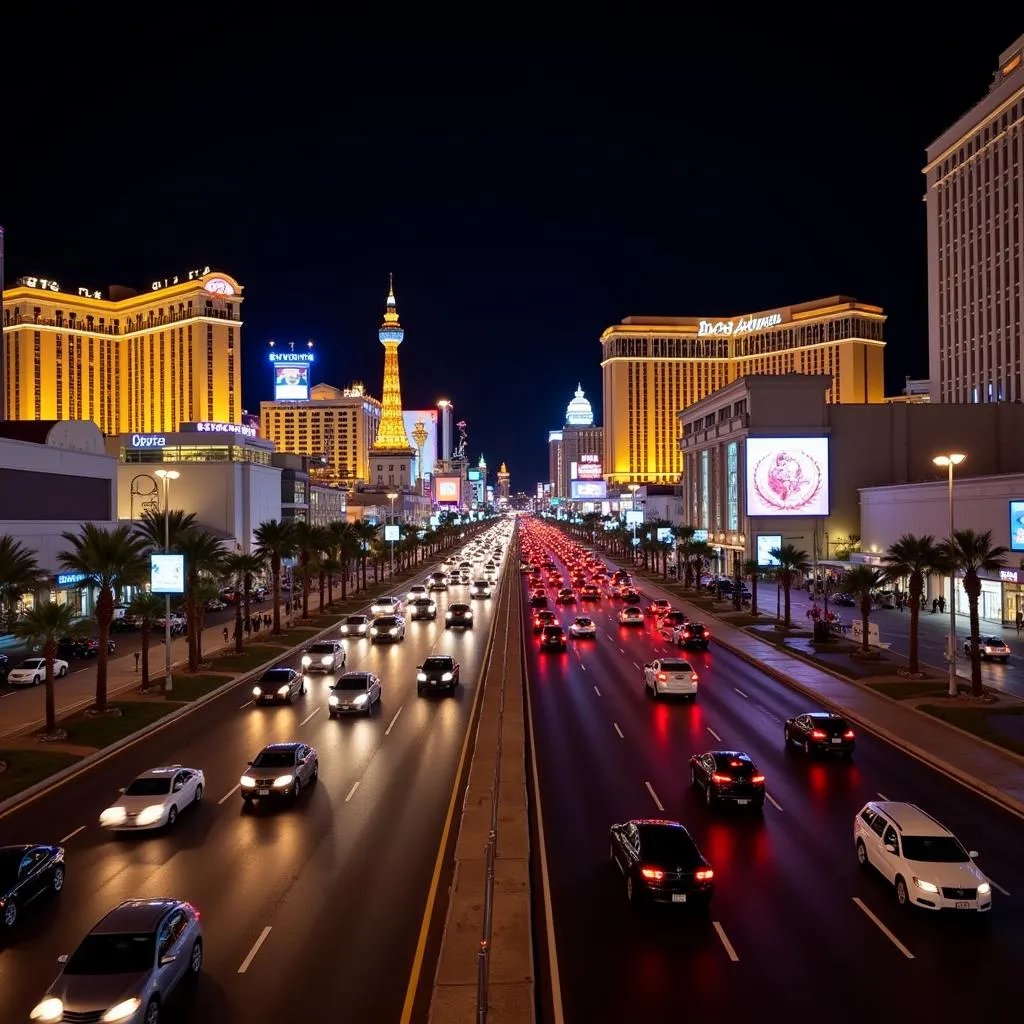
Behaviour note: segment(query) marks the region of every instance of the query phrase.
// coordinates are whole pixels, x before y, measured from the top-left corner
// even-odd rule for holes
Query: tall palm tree
[[[905,534],[890,546],[882,560],[886,567],[886,574],[890,580],[907,579],[910,604],[909,671],[914,674],[919,674],[919,617],[925,578],[928,574],[941,568],[940,551],[933,536]]]
[[[759,614],[758,607],[758,582],[762,569],[756,559],[749,559],[744,562],[742,567],[743,573],[749,576],[751,580],[751,614],[755,616]]]
[[[60,604],[44,601],[27,610],[14,626],[14,634],[35,644],[41,644],[45,667],[45,733],[52,736],[56,731],[56,719],[54,685],[54,662],[57,656],[59,639],[76,631],[74,606],[70,604]]]
[[[149,687],[149,662],[150,640],[153,626],[165,613],[165,600],[163,596],[140,590],[129,603],[128,613],[140,619],[141,645],[141,678],[140,687],[144,690]]]
[[[273,618],[272,632],[276,635],[281,634],[280,605],[282,560],[292,556],[295,551],[293,522],[272,519],[260,524],[254,532],[256,543],[256,552],[264,561],[270,565],[272,578]]]
[[[891,578],[887,570],[880,570],[865,564],[855,566],[845,573],[839,584],[839,589],[844,593],[850,594],[858,600],[862,621],[862,650],[866,653],[869,649],[869,620],[871,609],[872,595]]]
[[[62,537],[72,547],[59,553],[58,560],[64,570],[82,575],[81,588],[96,588],[98,592],[95,610],[99,644],[97,662],[95,707],[101,714],[107,711],[108,642],[115,604],[115,591],[119,593],[125,586],[142,585],[149,575],[149,563],[146,554],[149,544],[134,526],[122,525],[108,529],[86,521],[78,534],[63,532]]]
[[[147,509],[135,524],[137,530],[146,539],[149,550],[159,552],[165,551],[165,518],[162,511]],[[170,538],[170,551],[177,551],[179,539],[186,533],[197,527],[195,514],[178,509],[170,509],[167,514],[167,526],[166,535]]]
[[[696,587],[700,587],[701,578],[715,556],[715,551],[708,541],[690,541],[688,546],[689,552],[689,565],[688,572]]]
[[[298,576],[301,582],[302,618],[308,618],[309,595],[311,579],[318,574],[319,546],[321,538],[316,527],[304,520],[299,520],[294,523],[293,537],[298,558]]]
[[[20,541],[8,535],[1,535],[0,540],[0,631],[7,632],[12,631],[17,615],[19,602],[25,595],[34,592],[45,576],[39,566],[36,554]]]
[[[217,578],[223,570],[221,568],[201,575],[194,589],[193,596],[195,607],[196,626],[195,631],[195,658],[197,669],[203,658],[203,634],[205,626],[206,604],[211,600],[219,598],[219,590]]]
[[[354,524],[355,533],[359,542],[358,555],[362,579],[362,587],[365,591],[367,584],[367,555],[373,542],[377,535],[377,527],[363,519]]]
[[[981,697],[983,693],[981,674],[979,603],[981,591],[981,581],[980,572],[993,573],[1005,565],[1006,547],[992,544],[992,531],[981,532],[966,529],[954,531],[952,544],[945,542],[940,547],[940,558],[956,572],[963,574],[963,585],[968,600],[971,642],[971,692],[973,697]],[[950,642],[955,645],[956,637],[951,635]],[[955,600],[955,594],[950,593],[950,601]]]
[[[687,525],[672,526],[672,536],[675,547],[677,578],[688,590],[692,581],[689,577],[689,572],[684,573],[683,568],[685,563],[688,571],[688,549],[696,531],[694,527]]]
[[[183,533],[178,540],[178,551],[184,556],[185,574],[185,599],[188,645],[188,666],[190,672],[197,672],[201,654],[201,636],[204,604],[212,595],[202,585],[212,577],[219,578],[223,573],[223,561],[225,553],[222,541],[209,532],[196,528]]]
[[[796,574],[806,572],[810,566],[808,555],[806,551],[797,548],[792,544],[787,543],[772,549],[769,553],[776,562],[776,574],[784,594],[784,614],[783,629],[789,629],[791,625],[791,588]]]
[[[343,520],[338,520],[329,524],[328,529],[331,535],[336,557],[342,566],[340,571],[342,591],[341,597],[343,602],[347,597],[349,570],[351,562],[359,556],[359,539],[353,523]]]
[[[229,553],[223,560],[223,569],[226,575],[230,577],[236,590],[242,596],[235,602],[236,611],[234,633],[236,653],[242,653],[242,641],[244,629],[244,622],[250,619],[251,590],[256,576],[265,569],[265,561],[262,556],[256,553]]]

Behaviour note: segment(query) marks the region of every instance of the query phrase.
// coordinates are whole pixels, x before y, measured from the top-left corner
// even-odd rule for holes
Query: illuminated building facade
[[[584,461],[582,457],[603,459],[604,431],[602,427],[594,425],[594,418],[591,404],[586,398],[583,389],[579,385],[567,408],[565,425],[562,429],[549,432],[549,476],[552,487],[551,497],[570,498],[574,468]]]
[[[241,395],[241,320],[242,286],[228,275],[205,268],[153,282],[147,292],[112,286],[108,295],[86,288],[64,289],[57,280],[25,276],[3,294],[3,396],[7,417],[16,420],[92,420],[107,437],[125,433],[177,431],[182,422],[206,421],[239,422],[243,409]]]
[[[439,457],[439,409],[434,408],[422,410],[404,410],[402,415],[408,437],[417,449],[414,471],[414,479],[419,480],[421,476],[428,478],[433,475],[435,464]],[[414,435],[418,422],[422,422],[425,435],[422,446]]]
[[[278,451],[324,459],[322,470],[316,470],[317,479],[322,482],[348,487],[357,482],[366,482],[370,479],[369,450],[377,434],[381,417],[381,402],[367,394],[362,383],[355,383],[348,388],[340,389],[322,383],[313,386],[307,401],[284,400],[260,402],[261,436],[274,442]]]
[[[762,374],[829,374],[831,381],[826,401],[839,404],[881,403],[884,398],[884,310],[841,295],[833,297],[728,319],[628,317],[601,335],[604,420],[604,475],[609,484],[676,483],[682,472],[679,412],[741,377]]]
[[[925,204],[927,229],[929,325],[929,368],[931,399],[938,402],[995,402],[1024,400],[1024,369],[1022,365],[1024,262],[1021,211],[1024,201],[1024,39],[1022,35],[1001,56],[987,95],[927,148]]]
[[[510,489],[510,474],[505,463],[502,462],[497,473],[497,483],[498,489],[497,496],[498,504],[504,506],[509,504],[511,494]]]

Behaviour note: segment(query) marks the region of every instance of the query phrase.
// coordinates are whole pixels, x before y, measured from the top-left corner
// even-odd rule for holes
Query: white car
[[[470,587],[470,596],[473,598],[490,598],[492,591],[491,581],[479,579],[473,582]]]
[[[201,801],[205,786],[205,777],[201,770],[174,765],[153,768],[141,774],[127,787],[121,790],[121,797],[101,813],[99,821],[102,827],[112,830],[142,830],[173,826],[180,812],[196,805]]]
[[[371,622],[369,616],[362,614],[348,615],[340,627],[340,635],[347,637],[367,637]]]
[[[698,675],[688,661],[677,658],[662,658],[645,664],[643,668],[645,692],[657,697],[665,695],[684,695],[696,700],[698,689]]]
[[[408,603],[418,598],[428,597],[429,596],[427,587],[422,584],[417,584],[410,587],[406,599]]]
[[[371,607],[371,613],[373,616],[386,615],[397,615],[401,613],[402,603],[397,597],[380,597],[375,601]]]
[[[643,612],[639,607],[633,606],[627,606],[619,611],[617,618],[620,625],[636,625],[643,626],[645,622]]]
[[[974,862],[978,851],[968,852],[948,829],[914,804],[889,801],[873,801],[866,804],[854,819],[854,841],[858,861],[864,867],[875,867],[895,888],[897,900],[901,906],[980,912],[990,911],[992,906],[992,885]]]
[[[302,654],[301,659],[302,671],[308,674],[314,672],[333,673],[344,668],[347,660],[347,652],[340,641],[332,640],[323,640],[310,645]]]
[[[569,627],[570,636],[574,638],[587,638],[596,639],[597,635],[597,626],[593,619],[586,616],[577,616]]]
[[[12,685],[19,686],[37,685],[44,681],[46,676],[46,662],[44,658],[35,657],[26,659],[10,671],[7,677],[7,682]],[[53,666],[54,677],[62,677],[66,675],[68,670],[68,662],[58,659],[54,659]]]

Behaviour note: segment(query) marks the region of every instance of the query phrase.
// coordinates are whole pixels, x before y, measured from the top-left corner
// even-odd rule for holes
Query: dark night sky
[[[590,49],[584,24],[563,43],[493,52],[453,37],[447,47],[376,32],[361,48],[349,42],[315,52],[279,31],[215,45],[224,25],[124,27],[124,45],[106,38],[101,48],[83,22],[68,48],[45,62],[36,46],[4,48],[5,157],[0,178],[0,221],[7,230],[7,277],[46,274],[71,284],[147,286],[151,280],[205,264],[232,273],[246,286],[244,404],[253,412],[271,391],[264,358],[266,339],[316,339],[321,362],[314,378],[342,386],[360,378],[379,396],[384,352],[375,338],[392,269],[406,338],[401,350],[404,405],[423,408],[445,395],[468,423],[470,455],[508,463],[516,491],[546,476],[546,430],[558,427],[579,379],[600,418],[600,331],[627,315],[732,315],[842,293],[885,306],[889,392],[927,373],[923,147],[985,93],[998,56],[1023,29],[1010,23],[898,27],[861,4],[858,16],[821,15],[813,26],[744,21],[742,27],[656,20],[614,26],[619,48],[610,47],[609,26],[595,25]]]

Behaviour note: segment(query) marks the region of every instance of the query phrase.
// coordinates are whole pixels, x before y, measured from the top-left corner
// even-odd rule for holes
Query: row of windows
[[[191,300],[186,305],[179,304],[178,308],[168,307],[166,314],[162,306],[158,311],[150,310],[125,317],[123,322],[116,318],[107,323],[104,317],[94,317],[91,313],[80,318],[75,311],[52,310],[52,315],[44,315],[43,307],[18,304],[4,308],[4,326],[31,325],[52,327],[109,337],[122,336],[134,333],[142,333],[158,327],[173,325],[187,319],[204,318],[239,322],[240,318],[231,303],[221,306],[208,299],[201,311],[194,310]]]

